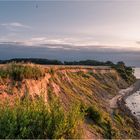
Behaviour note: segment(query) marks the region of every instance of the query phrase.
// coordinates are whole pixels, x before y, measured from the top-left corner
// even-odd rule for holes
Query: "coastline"
[[[121,90],[119,91],[122,92],[124,91],[126,93],[124,94],[120,93],[124,96],[122,97],[125,101],[127,97],[133,94],[137,91],[140,90],[140,79],[137,79],[136,82],[126,89]],[[127,89],[129,88],[131,88],[133,89],[128,91]]]
[[[140,79],[137,79],[135,83],[126,89],[120,90],[121,96],[122,94],[121,98],[118,99],[117,102],[118,107],[126,114],[132,118],[135,123],[136,127],[139,128],[140,128],[140,122],[138,118],[133,114],[131,109],[127,106],[126,99],[137,91],[140,90]],[[127,90],[130,88],[131,88],[131,90]]]

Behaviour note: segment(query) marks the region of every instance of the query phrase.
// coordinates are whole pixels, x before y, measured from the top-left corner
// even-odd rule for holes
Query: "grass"
[[[46,104],[41,96],[33,101],[26,97],[22,102],[18,99],[14,107],[10,106],[8,102],[0,106],[0,138],[19,139],[25,138],[38,139],[45,139],[50,138],[59,139],[78,138],[82,137],[83,131],[82,133],[81,128],[82,123],[88,123],[96,136],[100,136],[107,139],[116,138],[137,138],[138,133],[135,129],[134,122],[129,117],[119,112],[114,114],[113,118],[106,109],[107,107],[106,101],[102,100],[105,98],[102,94],[106,97],[113,95],[117,89],[117,83],[114,77],[110,74],[89,73],[77,72],[78,73],[67,72],[66,74],[59,71],[56,74],[53,68],[49,72],[51,76],[49,80],[49,84],[47,88],[48,92],[48,99]],[[16,82],[17,80],[21,81],[23,78],[36,79],[40,78],[44,76],[43,70],[38,67],[27,65],[15,64],[11,64],[0,69],[0,78],[9,78],[14,79],[16,84],[22,82]],[[61,92],[59,96],[61,103],[54,97],[55,95],[52,85],[53,82],[57,84],[60,88]],[[42,74],[35,74],[37,70],[32,69],[39,69]],[[79,104],[73,104],[77,101],[84,104],[79,107]],[[8,94],[12,94],[12,88],[9,88]],[[119,80],[120,84],[122,84]],[[11,85],[14,87],[15,85]]]
[[[26,138],[27,139],[47,139],[51,138],[55,139],[66,138],[80,138],[81,136],[81,132],[79,128],[81,123],[82,123],[82,114],[81,114],[79,106],[75,106],[75,105],[71,107],[70,108],[68,112],[65,112],[64,110],[57,99],[55,99],[49,104],[44,102],[43,98],[40,97],[40,98],[34,101],[31,101],[30,98],[26,98],[22,101],[18,98],[14,106],[10,106],[8,102],[3,105],[5,106],[0,106],[0,138],[2,139],[6,138],[7,139],[22,139]]]
[[[115,134],[115,129],[114,131],[112,123],[111,121],[108,117],[108,115],[100,111],[102,110],[98,108],[97,107],[92,105],[93,106],[88,106],[85,111],[86,113],[86,117],[89,117],[87,118],[93,121],[93,125],[92,123],[94,129],[96,129],[96,131],[101,131],[98,133],[102,133],[103,137],[103,138],[108,139],[114,138]]]
[[[55,72],[53,68],[50,68],[49,71],[50,74],[53,75],[54,75]]]
[[[34,79],[36,80],[46,75],[45,74],[45,73],[43,69],[37,66],[25,65],[16,63],[12,63],[8,65],[7,65],[4,67],[0,68],[0,77],[3,78],[10,78],[17,81],[22,81],[24,79]]]

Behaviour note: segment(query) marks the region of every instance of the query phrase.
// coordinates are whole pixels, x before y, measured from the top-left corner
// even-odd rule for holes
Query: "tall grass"
[[[24,79],[38,79],[44,76],[45,74],[44,69],[41,68],[36,66],[27,65],[12,63],[10,64],[8,64],[4,67],[0,68],[0,77],[3,78],[10,78],[14,80],[21,81]]]
[[[78,106],[72,106],[68,112],[64,111],[64,110],[57,99],[56,99],[50,103],[52,104],[45,103],[42,97],[38,99],[33,101],[32,101],[28,98],[27,98],[22,101],[19,99],[17,99],[15,105],[11,106],[8,102],[2,106],[0,106],[0,138],[15,139],[31,138],[35,139],[40,138],[70,138],[80,138],[81,134],[81,132],[79,129],[83,119]]]
[[[111,122],[112,121],[107,119],[106,121],[105,116],[106,118],[105,114],[102,114],[99,109],[100,108],[98,108],[95,106],[90,106],[85,110],[86,114],[86,118],[87,117],[93,121],[95,125],[99,126],[102,130],[102,134],[105,139],[113,139],[111,138],[115,137],[115,133],[116,133],[114,129],[111,127],[113,126]]]

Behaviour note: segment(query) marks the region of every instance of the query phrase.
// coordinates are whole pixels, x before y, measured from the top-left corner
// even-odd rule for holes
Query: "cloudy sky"
[[[39,57],[64,60],[76,60],[85,59],[110,60],[114,61],[114,62],[122,60],[126,62],[129,65],[133,65],[140,66],[140,55],[139,57],[140,51],[140,0],[106,0],[76,1],[43,1],[39,0],[33,1],[12,1],[0,1],[0,59],[7,59],[15,57]]]

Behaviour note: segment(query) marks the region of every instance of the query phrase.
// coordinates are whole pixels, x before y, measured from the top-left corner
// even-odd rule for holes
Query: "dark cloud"
[[[44,44],[40,46],[28,46],[22,45],[18,43],[1,43],[0,46],[0,59],[20,58],[26,57],[31,58],[29,57],[39,58],[58,59],[62,61],[69,60],[74,60],[93,59],[99,60],[101,61],[105,61],[109,60],[115,62],[120,61],[124,61],[128,65],[136,66],[140,66],[140,52],[124,51],[107,48],[96,46],[91,47],[88,49],[85,47],[78,46],[75,48],[76,47],[71,45],[67,45],[59,44],[58,46],[53,44]]]

